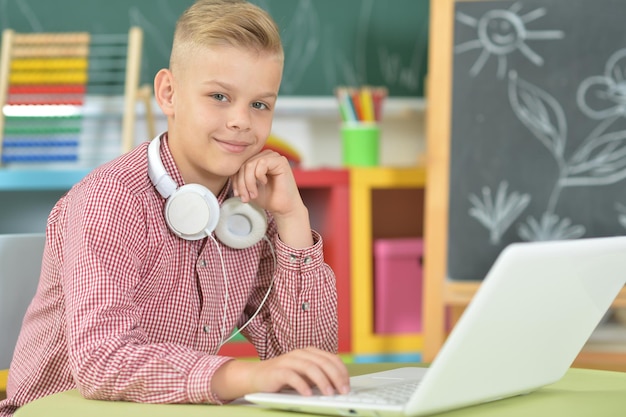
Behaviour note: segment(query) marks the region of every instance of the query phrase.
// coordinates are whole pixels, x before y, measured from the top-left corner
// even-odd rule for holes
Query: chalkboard
[[[429,5],[428,0],[252,0],[270,12],[279,25],[286,53],[285,69],[281,93],[287,95],[332,95],[336,85],[387,85],[391,96],[423,96],[423,86],[427,65],[427,56]],[[141,82],[151,83],[154,75],[159,69],[167,66],[175,22],[182,11],[192,4],[194,0],[17,0],[0,2],[0,29],[10,28],[19,32],[74,31],[88,31],[94,34],[125,33],[131,25],[142,27],[145,35]]]
[[[527,0],[518,2],[504,1],[459,2],[455,4],[453,48],[448,247],[448,277],[454,280],[481,280],[500,251],[511,242],[622,235],[626,233],[626,34],[625,26],[626,3],[622,0]]]

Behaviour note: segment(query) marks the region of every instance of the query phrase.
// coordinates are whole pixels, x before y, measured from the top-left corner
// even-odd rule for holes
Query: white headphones
[[[260,241],[265,235],[267,227],[267,220],[264,210],[250,203],[242,203],[238,197],[229,198],[222,204],[221,211],[216,197],[210,190],[199,184],[187,184],[179,187],[167,173],[160,157],[160,135],[151,141],[148,147],[148,175],[156,189],[167,201],[165,207],[165,219],[171,231],[185,240],[198,240],[208,236],[214,231],[220,241],[231,248],[240,249],[249,247]]]

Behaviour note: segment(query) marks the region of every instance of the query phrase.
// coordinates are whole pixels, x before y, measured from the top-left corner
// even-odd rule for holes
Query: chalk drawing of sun
[[[561,39],[565,36],[561,30],[547,30],[535,31],[527,29],[526,24],[546,15],[546,8],[538,8],[524,15],[518,15],[522,7],[522,2],[517,2],[507,9],[498,9],[490,10],[478,19],[461,12],[456,12],[456,20],[460,23],[476,29],[477,38],[455,46],[454,50],[457,55],[471,50],[482,48],[482,52],[470,70],[470,75],[475,76],[479,74],[488,59],[493,55],[498,59],[497,75],[499,79],[504,78],[507,70],[507,55],[519,50],[527,58],[537,66],[543,65],[543,58],[529,47],[526,42],[530,40],[542,40]]]

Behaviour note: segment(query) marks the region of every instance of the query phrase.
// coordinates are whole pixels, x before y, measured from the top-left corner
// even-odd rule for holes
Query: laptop
[[[305,397],[293,392],[248,394],[244,397],[247,401],[276,409],[332,415],[369,416],[423,416],[529,393],[562,379],[626,282],[626,237],[605,237],[560,241],[512,243],[502,251],[429,368],[408,367],[350,378],[352,393],[366,392],[373,398],[375,390],[391,390],[397,385],[410,385],[408,398],[402,402],[392,402],[401,394],[392,394],[389,402],[377,404],[368,400],[354,402],[342,395]]]

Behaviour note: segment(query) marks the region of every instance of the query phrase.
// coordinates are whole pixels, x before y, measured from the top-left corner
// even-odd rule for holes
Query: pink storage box
[[[376,239],[374,243],[374,317],[375,333],[411,333],[420,332],[422,327],[422,268],[423,240],[418,238],[394,238],[392,239]]]

